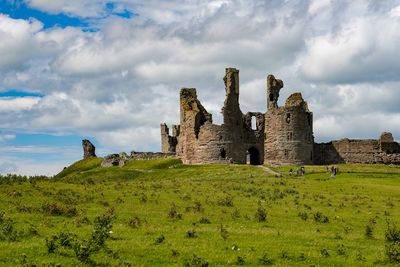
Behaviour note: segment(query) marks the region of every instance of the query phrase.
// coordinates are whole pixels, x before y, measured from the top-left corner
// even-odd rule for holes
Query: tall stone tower
[[[279,91],[283,86],[283,82],[277,79],[272,75],[268,75],[267,80],[267,93],[268,101],[267,107],[268,109],[265,115],[265,132],[264,155],[264,162],[273,164],[275,163],[300,164],[313,164],[313,144],[314,140],[313,133],[313,121],[312,114],[308,109],[308,105],[303,99],[301,93],[293,93],[286,101],[285,106],[279,107],[277,103],[279,96]]]

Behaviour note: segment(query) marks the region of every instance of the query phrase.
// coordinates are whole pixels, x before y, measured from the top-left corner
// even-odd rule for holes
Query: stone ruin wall
[[[160,123],[161,137],[161,153],[176,153],[176,147],[178,143],[178,138],[180,130],[180,126],[178,125],[172,125],[172,135],[169,134],[169,129],[165,123],[161,124]]]
[[[177,157],[181,158],[183,162],[187,164],[208,163],[236,163],[241,164],[246,163],[247,159],[246,152],[250,149],[256,150],[258,154],[258,164],[262,163],[264,149],[263,145],[264,119],[264,114],[257,112],[249,112],[245,114],[242,113],[239,106],[239,70],[232,68],[227,68],[224,80],[226,92],[226,97],[222,111],[224,121],[222,125],[213,124],[212,119],[212,114],[208,113],[197,98],[197,94],[195,88],[182,88],[180,95],[180,119],[179,132],[176,136],[177,144],[175,148],[171,147],[170,139],[174,137],[163,133],[167,132],[164,125],[161,126],[163,151],[172,151],[175,149]],[[256,130],[251,130],[251,121],[252,117],[256,117]]]
[[[267,88],[268,102],[267,106],[268,110],[265,115],[265,162],[272,164],[296,164],[301,165],[313,163],[313,144],[314,140],[313,133],[312,113],[308,109],[307,103],[303,99],[300,93],[293,93],[286,101],[285,106],[279,108],[277,103],[279,95],[279,91],[283,86],[283,81],[275,79],[274,75],[269,75],[267,79]]]
[[[394,142],[392,135],[389,133],[383,133],[379,139],[363,140],[356,140],[344,139],[336,141],[332,141],[327,143],[318,143],[314,144],[315,164],[325,165],[326,164],[351,163],[376,164],[400,164],[400,145],[396,142]]]

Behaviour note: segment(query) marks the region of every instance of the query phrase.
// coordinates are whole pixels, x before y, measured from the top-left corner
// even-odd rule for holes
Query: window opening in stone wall
[[[223,159],[227,158],[226,157],[226,152],[224,148],[221,148],[220,151],[220,157]]]
[[[288,132],[287,135],[287,141],[292,141],[293,139],[293,133],[292,132]]]
[[[269,95],[269,100],[272,101],[274,100],[274,97],[272,93]]]
[[[290,123],[291,118],[291,114],[289,113],[287,113],[286,118],[286,122],[289,123]]]
[[[284,153],[285,159],[288,159],[288,150],[284,150]]]
[[[256,119],[255,115],[254,117],[253,115],[251,118],[251,129],[253,130],[257,130]]]
[[[314,153],[310,152],[310,159],[312,162],[313,158],[313,154]]]

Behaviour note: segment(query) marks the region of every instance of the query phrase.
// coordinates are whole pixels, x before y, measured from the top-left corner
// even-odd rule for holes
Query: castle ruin
[[[162,153],[174,154],[186,164],[212,163],[229,164],[227,163],[242,164],[249,163],[255,165],[266,163],[271,164],[294,164],[298,165],[313,164],[367,163],[400,164],[400,145],[395,142],[391,133],[383,133],[378,140],[352,140],[346,139],[319,144],[314,142],[313,129],[313,115],[300,93],[295,93],[288,97],[284,106],[278,107],[279,92],[284,86],[282,80],[277,79],[272,75],[268,75],[266,82],[267,90],[267,113],[257,112],[249,112],[243,114],[239,105],[239,70],[227,67],[224,79],[226,94],[224,105],[222,109],[223,121],[221,125],[213,124],[212,116],[202,105],[197,97],[196,88],[182,88],[180,94],[180,124],[172,126],[172,136],[166,124],[161,124],[161,143]],[[252,129],[252,120],[255,120],[255,125]]]

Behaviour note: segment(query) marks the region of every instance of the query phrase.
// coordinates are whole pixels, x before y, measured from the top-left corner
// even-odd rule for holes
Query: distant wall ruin
[[[356,140],[344,139],[320,144],[316,143],[314,146],[315,164],[326,164],[349,163],[383,164],[400,164],[400,145],[396,142],[394,142],[392,135],[389,133],[383,133],[379,139],[372,140]]]

